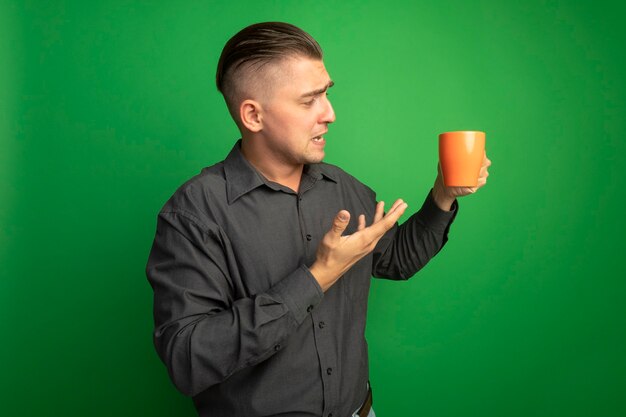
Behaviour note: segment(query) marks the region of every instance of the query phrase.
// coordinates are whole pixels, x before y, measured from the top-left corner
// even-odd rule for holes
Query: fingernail
[[[345,213],[341,213],[339,216],[339,220],[342,221],[347,221],[347,219],[348,219],[346,214]]]

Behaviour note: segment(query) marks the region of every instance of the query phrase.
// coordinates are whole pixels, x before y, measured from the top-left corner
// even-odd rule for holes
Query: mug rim
[[[449,131],[443,132],[441,134],[460,133],[485,133],[484,131],[474,130],[457,130],[453,131]]]

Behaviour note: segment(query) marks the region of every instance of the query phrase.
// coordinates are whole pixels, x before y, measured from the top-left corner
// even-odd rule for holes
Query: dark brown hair
[[[301,55],[307,57],[321,60],[323,54],[320,46],[310,35],[294,25],[280,22],[265,22],[251,25],[241,30],[228,41],[223,49],[218,63],[216,77],[216,84],[219,91],[225,94],[225,84],[234,81],[229,79],[229,75],[243,65],[249,65],[254,68],[258,69],[270,62],[293,56]]]

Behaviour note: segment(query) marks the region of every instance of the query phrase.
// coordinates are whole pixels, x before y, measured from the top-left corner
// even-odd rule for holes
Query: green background
[[[493,162],[488,185],[478,193],[463,199],[446,248],[410,282],[373,282],[367,331],[378,416],[626,416],[626,288],[623,263],[626,110],[625,7],[616,1],[434,1],[430,2],[324,1],[139,2],[111,1],[4,1],[0,7],[0,415],[14,416],[193,416],[193,404],[174,389],[152,347],[151,290],[143,273],[160,208],[180,184],[203,168],[224,158],[238,134],[214,85],[214,70],[223,45],[236,31],[253,22],[272,20],[290,21],[311,33],[324,48],[326,67],[336,83],[330,94],[338,117],[327,136],[327,157],[367,183],[387,202],[402,196],[415,211],[434,182],[438,132],[471,128],[487,132],[487,151]]]

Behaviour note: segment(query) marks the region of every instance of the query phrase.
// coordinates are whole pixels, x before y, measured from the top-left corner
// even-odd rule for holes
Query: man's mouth
[[[326,131],[324,132],[323,132],[319,135],[311,139],[315,142],[320,142],[324,141],[324,139],[323,135],[324,135],[328,132]]]

